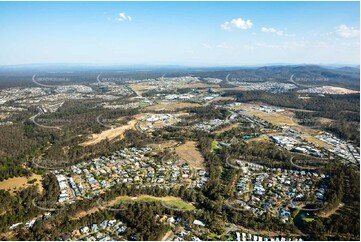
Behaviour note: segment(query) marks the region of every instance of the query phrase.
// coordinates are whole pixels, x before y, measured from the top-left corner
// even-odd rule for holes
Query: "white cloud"
[[[116,20],[120,22],[127,21],[132,21],[132,17],[127,15],[123,12],[120,12],[118,18]]]
[[[348,38],[359,37],[360,35],[360,30],[358,30],[353,27],[349,27],[346,25],[340,25],[335,27],[335,34],[340,37],[344,38]]]
[[[234,29],[240,29],[244,30],[252,28],[253,24],[251,20],[243,20],[242,18],[238,18],[236,19],[232,19],[234,20],[224,22],[221,26],[222,29],[224,30],[231,31]]]
[[[282,48],[278,45],[276,45],[260,42],[255,44],[257,48],[258,47],[265,48],[276,49],[278,49]]]
[[[284,32],[280,30],[278,30],[274,28],[270,28],[262,27],[261,30],[263,32],[270,33],[274,33],[280,36],[284,35]]]
[[[222,49],[232,49],[235,47],[233,45],[226,43],[223,43],[219,44],[215,47]]]
[[[202,43],[202,46],[208,49],[212,49],[212,46],[206,43]]]
[[[304,41],[296,41],[292,42],[286,42],[283,46],[284,49],[293,49],[305,47],[307,43]]]

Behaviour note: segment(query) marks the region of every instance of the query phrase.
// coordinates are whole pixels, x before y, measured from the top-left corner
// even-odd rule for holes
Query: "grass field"
[[[147,195],[142,195],[138,197],[134,197],[124,196],[118,201],[121,202],[129,203],[138,202],[152,202],[159,201],[163,202],[163,204],[167,206],[176,209],[191,210],[195,209],[193,205],[182,200],[181,198],[177,197],[170,196],[162,197],[158,197]]]
[[[219,146],[217,141],[215,140],[213,140],[212,143],[211,151],[215,151],[215,150],[220,148],[220,146]]]
[[[218,134],[223,132],[228,131],[234,128],[239,126],[239,123],[236,123],[232,124],[223,128],[219,130],[213,131],[213,133]]]
[[[268,113],[261,111],[251,110],[249,113],[274,125],[281,126],[285,125],[290,126],[297,126],[299,125],[295,122],[290,114],[291,113],[286,112],[278,113],[272,112],[274,113]]]
[[[149,106],[144,109],[149,110],[165,110],[174,111],[177,109],[179,109],[189,107],[198,107],[201,105],[196,103],[180,102],[160,102],[154,105],[150,106]]]
[[[38,185],[39,192],[42,193],[43,189],[41,182],[42,178],[40,175],[34,174],[32,176],[28,178],[26,177],[17,177],[8,179],[1,182],[0,183],[0,190],[7,190],[12,194],[14,194],[14,192],[20,190],[20,189],[35,185]],[[28,183],[28,181],[34,180],[32,179],[36,179],[36,181],[32,184]]]
[[[141,95],[146,92],[157,88],[157,86],[152,86],[145,83],[141,84],[130,85],[129,87],[139,94],[140,95]]]
[[[312,136],[303,136],[304,139],[309,142],[319,147],[326,148],[331,148],[331,145],[328,144]]]
[[[196,142],[192,141],[186,141],[185,143],[181,145],[176,148],[176,154],[182,158],[183,159],[187,161],[190,165],[196,169],[204,169],[204,162],[205,162],[204,158],[196,146]]]
[[[157,197],[149,195],[141,195],[137,197],[123,196],[119,196],[105,204],[101,204],[103,208],[108,207],[113,207],[118,204],[120,205],[123,204],[129,204],[139,202],[152,202],[159,201],[163,203],[163,205],[169,208],[179,209],[184,210],[194,210],[195,208],[193,205],[182,200],[181,198],[177,197],[170,196],[162,197]],[[98,206],[92,208],[85,211],[82,211],[78,213],[71,217],[71,219],[76,220],[81,219],[81,218],[98,211],[102,208]]]

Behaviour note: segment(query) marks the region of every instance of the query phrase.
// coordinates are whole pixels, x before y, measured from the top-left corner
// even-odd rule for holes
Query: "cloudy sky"
[[[0,65],[40,63],[136,64],[217,66],[266,64],[279,63],[298,64],[302,63],[317,64],[359,64],[360,54],[360,2],[146,2],[0,2]]]

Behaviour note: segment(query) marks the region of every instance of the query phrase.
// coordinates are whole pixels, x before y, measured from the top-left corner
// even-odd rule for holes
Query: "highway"
[[[313,86],[300,84],[296,82],[293,80],[294,74],[292,74],[289,80],[289,81],[299,87],[309,88],[316,87],[318,86]]]
[[[35,78],[37,74],[34,74],[32,78],[32,81],[36,84],[43,87],[58,87],[55,85],[50,85],[42,84],[38,82],[37,82]]]
[[[42,113],[39,113],[29,118],[34,124],[40,127],[45,128],[53,129],[57,129],[61,130],[61,127],[59,126],[50,126],[42,125],[36,122],[36,120],[35,120],[37,116],[38,116]]]
[[[97,82],[100,83],[101,83],[100,78],[100,77],[102,73],[100,73],[97,77]]]

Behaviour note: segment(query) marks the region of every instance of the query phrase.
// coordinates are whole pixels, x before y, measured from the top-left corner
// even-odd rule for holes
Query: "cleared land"
[[[139,202],[149,202],[160,201],[162,202],[164,206],[177,209],[188,210],[192,210],[196,208],[190,203],[185,202],[181,198],[177,197],[170,196],[162,197],[158,197],[147,195],[142,195],[137,197],[123,196],[119,196],[112,200],[106,203],[102,203],[101,206],[94,207],[86,211],[82,211],[71,217],[72,220],[77,220],[88,215],[96,212],[107,207],[112,207],[116,205],[117,204],[123,204],[121,203],[127,204]]]
[[[144,109],[149,110],[166,110],[173,111],[177,109],[185,108],[190,107],[198,107],[202,105],[196,103],[180,102],[160,102],[156,104],[155,105],[149,106]]]
[[[39,186],[38,187],[39,192],[42,193],[43,189],[41,182],[42,178],[40,175],[34,174],[32,176],[28,178],[26,177],[16,177],[5,180],[1,182],[0,183],[0,190],[7,190],[12,194],[14,194],[14,192],[20,190],[20,189],[35,185]],[[36,179],[36,180],[33,184],[27,182],[33,180]]]
[[[288,111],[267,113],[262,111],[252,110],[249,113],[274,125],[279,126],[288,126],[298,131],[312,135],[316,134],[320,131],[318,131],[309,127],[303,126],[298,124],[296,120],[296,119],[293,118],[294,114],[293,112]]]
[[[157,86],[150,85],[143,83],[145,84],[140,84],[130,85],[129,87],[139,95],[142,95],[144,93],[157,88]]]
[[[190,165],[196,169],[204,169],[204,162],[205,162],[204,158],[198,149],[196,145],[197,145],[196,142],[192,141],[186,141],[185,143],[181,145],[176,148],[176,154],[182,158],[183,159],[187,161]]]
[[[283,126],[281,125],[294,126],[298,126],[298,124],[294,121],[292,117],[282,112],[282,114],[273,112],[272,113],[268,113],[261,111],[259,111],[253,110],[249,112],[250,114],[262,119],[274,125]]]
[[[319,147],[326,148],[331,148],[331,145],[328,144],[312,136],[303,136],[304,139],[309,142]]]
[[[221,129],[214,131],[213,132],[213,133],[218,134],[223,132],[228,131],[240,125],[238,124],[240,123],[236,123],[232,124]]]
[[[323,86],[323,88],[330,89],[333,91],[334,91],[338,94],[352,94],[359,93],[359,91],[357,91],[353,90],[340,87],[330,86]]]
[[[190,84],[184,85],[188,88],[219,88],[220,86],[216,84],[199,83],[198,83],[193,83],[195,84]]]
[[[101,133],[97,134],[93,134],[89,137],[87,141],[84,142],[79,144],[81,146],[86,146],[93,145],[99,143],[104,140],[109,139],[107,140],[122,139],[124,138],[124,132],[127,130],[132,129],[136,129],[136,123],[140,120],[145,117],[146,114],[138,114],[132,117],[133,119],[131,120],[125,125],[111,129],[112,128],[102,131]],[[117,120],[121,120],[125,117],[122,117]]]
[[[104,140],[108,139],[109,140],[120,139],[124,138],[124,133],[126,130],[133,129],[135,128],[136,120],[132,120],[127,123],[127,124],[113,129],[109,129],[104,131],[99,134],[92,134],[89,140],[86,141],[80,144],[80,146],[88,146],[93,145],[99,143]]]

